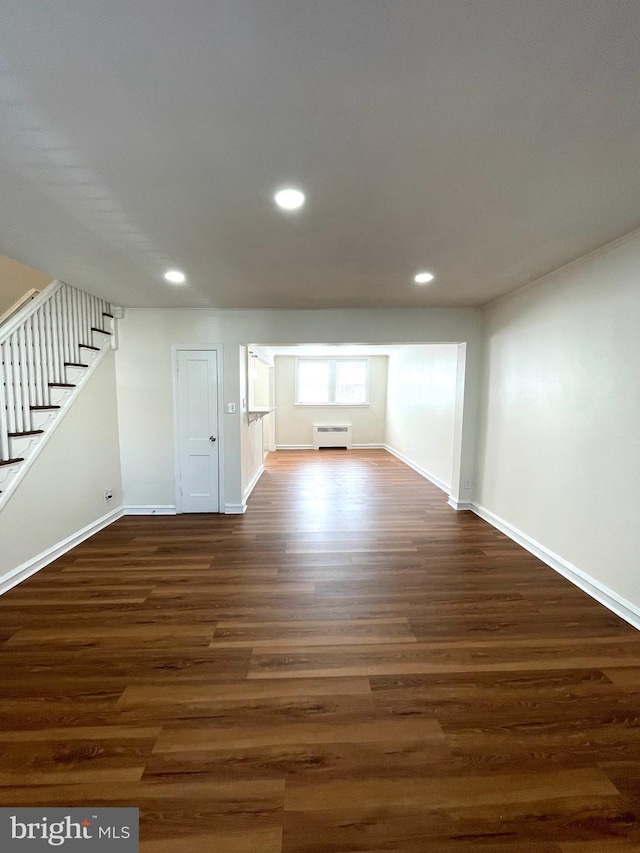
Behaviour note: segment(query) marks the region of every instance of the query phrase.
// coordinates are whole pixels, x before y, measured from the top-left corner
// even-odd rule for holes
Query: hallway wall
[[[488,514],[507,523],[603,587],[639,607],[638,558],[640,551],[640,381],[640,238],[621,241],[554,274],[538,284],[488,306],[485,312],[485,353],[479,441],[477,503]]]
[[[97,529],[107,516],[113,517],[122,507],[114,354],[110,349],[79,393],[14,492],[0,512],[0,583],[20,567],[29,566],[35,559],[86,529]],[[105,503],[104,492],[112,489],[113,497],[109,503]]]
[[[452,481],[456,411],[456,393],[458,358],[458,347],[450,344],[403,347],[389,357],[388,385],[386,411],[386,445],[394,452],[446,491],[450,490]]]

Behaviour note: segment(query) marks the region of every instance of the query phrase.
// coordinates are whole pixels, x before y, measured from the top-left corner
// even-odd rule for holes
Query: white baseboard
[[[438,487],[448,495],[450,494],[450,487],[446,484],[401,453],[385,443],[383,448],[415,471]]]
[[[176,515],[177,511],[175,505],[133,505],[131,506],[125,506],[123,509],[123,515]]]
[[[43,568],[64,554],[118,519],[124,514],[122,508],[117,508],[93,522],[9,572],[0,578],[0,596]]]
[[[313,444],[278,444],[275,450],[313,450],[314,448]],[[350,449],[388,449],[385,444],[375,443],[361,443],[357,444],[352,444]]]
[[[246,513],[247,509],[246,503],[236,504],[231,504],[227,503],[224,507],[224,514],[242,514]]]
[[[265,471],[265,467],[263,463],[260,467],[246,488],[244,492],[244,505],[247,501],[262,475]]]
[[[459,501],[454,498],[451,495],[448,500],[448,504],[454,509],[458,511],[473,511],[474,507],[472,502],[466,501]]]
[[[525,533],[477,503],[473,503],[471,507],[476,514],[566,578],[593,598],[640,631],[640,608],[635,605],[588,574],[564,559]]]

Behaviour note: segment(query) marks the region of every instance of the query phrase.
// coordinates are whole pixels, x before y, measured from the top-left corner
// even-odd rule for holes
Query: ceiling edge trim
[[[553,280],[566,272],[579,267],[600,256],[640,237],[640,226],[631,231],[600,246],[533,280],[513,290],[492,299],[478,306],[483,311],[488,308],[506,301],[519,295],[524,292]]]

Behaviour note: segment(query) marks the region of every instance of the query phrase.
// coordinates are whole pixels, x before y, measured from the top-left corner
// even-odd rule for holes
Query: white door
[[[217,395],[218,391],[217,356],[215,351],[183,351],[178,351],[177,368],[178,441],[181,500],[182,513],[213,513],[219,511],[219,495],[218,474],[219,470],[218,413]]]

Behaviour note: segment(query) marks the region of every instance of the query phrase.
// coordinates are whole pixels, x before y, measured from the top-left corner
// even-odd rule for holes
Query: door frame
[[[174,483],[176,514],[182,514],[182,497],[180,485],[181,480],[179,436],[178,403],[178,354],[182,351],[202,351],[215,352],[217,356],[217,383],[218,429],[217,443],[218,455],[218,478],[219,514],[224,514],[225,501],[224,496],[224,462],[223,407],[223,346],[218,344],[188,344],[171,344],[172,401],[173,419]]]

